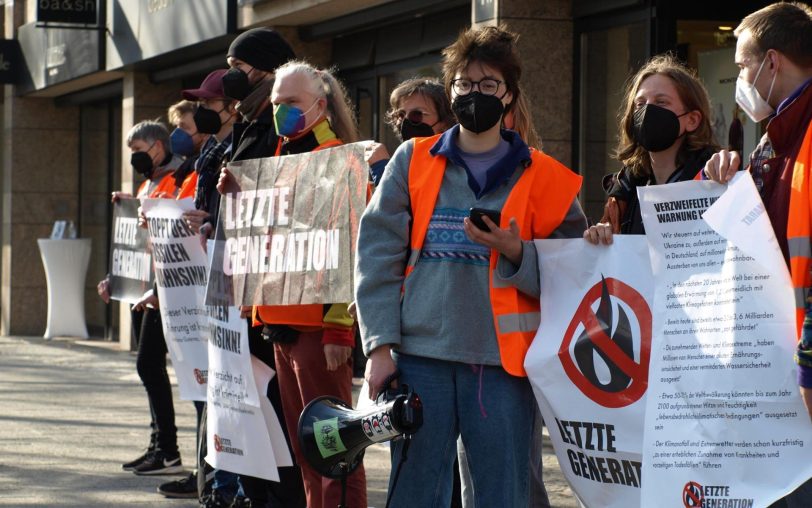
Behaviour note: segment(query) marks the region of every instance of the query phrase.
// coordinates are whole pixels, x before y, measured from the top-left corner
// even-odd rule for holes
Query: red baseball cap
[[[181,96],[185,99],[195,101],[203,99],[226,99],[223,91],[222,78],[228,69],[219,69],[208,74],[201,84],[199,88],[193,89],[181,90]]]

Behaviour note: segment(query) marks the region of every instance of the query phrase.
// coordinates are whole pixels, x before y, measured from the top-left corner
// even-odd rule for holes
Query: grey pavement
[[[133,459],[141,453],[149,442],[149,420],[146,395],[135,371],[135,355],[116,349],[117,345],[105,342],[68,339],[45,340],[35,337],[0,337],[0,506],[58,506],[91,507],[131,506],[184,508],[197,506],[196,501],[167,499],[155,492],[160,483],[182,476],[140,477],[121,470],[120,463]],[[389,473],[388,450],[384,444],[367,448],[365,458],[370,506],[381,508],[385,505],[386,485]],[[569,508],[578,506],[559,469],[548,439],[544,446],[545,480],[553,507]],[[195,413],[192,402],[180,400],[175,386],[176,422],[181,453],[185,465],[192,466],[194,459]]]

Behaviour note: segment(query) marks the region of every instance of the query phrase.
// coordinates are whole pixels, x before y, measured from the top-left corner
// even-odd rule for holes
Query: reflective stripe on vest
[[[316,326],[321,327],[323,324],[324,312],[324,308],[323,304],[309,304],[305,305],[269,306],[256,306],[253,312],[255,322],[257,315],[265,324],[282,324],[298,326]],[[341,145],[343,143],[338,139],[331,139],[315,148],[313,152]]]
[[[535,333],[538,329],[540,324],[540,312],[531,312],[522,314],[507,314],[498,316],[497,321],[499,330],[501,333],[524,332],[531,332]]]
[[[502,209],[500,227],[507,227],[511,218],[515,218],[523,240],[548,237],[562,222],[576,197],[581,185],[581,177],[547,155],[531,148],[531,165],[526,168],[511,190]],[[490,257],[489,293],[502,366],[509,373],[516,376],[525,376],[524,361],[529,346],[536,334],[540,323],[539,299],[520,292],[513,286],[493,283],[498,256],[492,249]],[[411,250],[405,272],[407,277],[419,262],[420,254],[441,187],[446,166],[446,157],[431,155],[430,150],[440,135],[426,138],[413,138],[413,151],[408,178],[412,217],[410,245]]]
[[[807,128],[803,142],[794,163],[790,193],[787,232],[787,238],[790,260],[790,272],[793,286],[795,290],[796,322],[798,337],[800,337],[805,314],[805,309],[812,280],[810,272],[812,268],[812,211],[812,175],[810,175],[810,166],[812,162],[812,122]]]

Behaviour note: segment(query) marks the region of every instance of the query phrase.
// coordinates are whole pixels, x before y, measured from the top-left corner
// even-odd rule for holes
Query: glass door
[[[578,58],[576,66],[576,103],[574,125],[576,145],[574,151],[574,165],[584,177],[581,195],[582,205],[588,218],[594,222],[601,217],[606,196],[601,183],[604,175],[618,171],[620,167],[618,161],[612,158],[617,143],[618,113],[625,83],[650,55],[650,30],[651,20],[648,9],[634,13],[590,21],[576,22],[576,54]]]

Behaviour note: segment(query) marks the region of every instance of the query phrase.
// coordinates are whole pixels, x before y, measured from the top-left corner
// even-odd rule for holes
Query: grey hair
[[[354,109],[348,98],[346,91],[343,86],[330,71],[316,68],[304,61],[289,61],[275,70],[275,81],[279,81],[285,77],[296,74],[301,74],[307,76],[311,84],[311,92],[315,95],[326,99],[327,105],[327,117],[331,127],[339,139],[345,143],[351,143],[360,140],[360,135],[355,120]]]
[[[141,140],[151,145],[160,140],[165,151],[169,149],[169,133],[165,125],[159,121],[151,120],[146,120],[138,123],[131,128],[127,135],[127,145],[131,146],[134,141]]]

